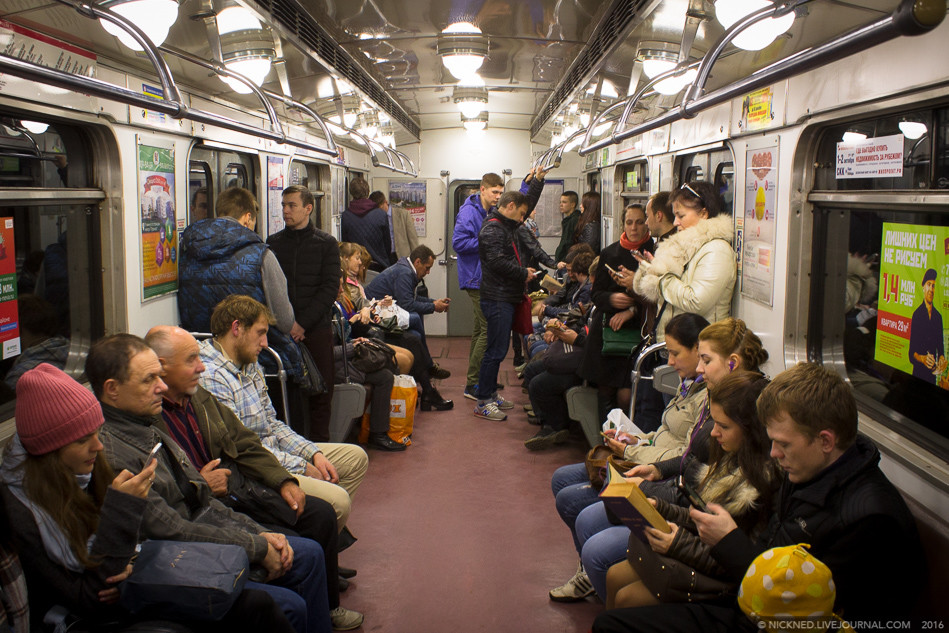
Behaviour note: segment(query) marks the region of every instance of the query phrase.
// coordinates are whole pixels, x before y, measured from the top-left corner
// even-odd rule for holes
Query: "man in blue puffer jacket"
[[[182,234],[179,279],[178,308],[181,327],[192,332],[210,332],[210,317],[216,305],[230,294],[247,295],[267,305],[275,315],[278,324],[268,335],[269,344],[280,356],[289,375],[298,382],[303,379],[302,360],[298,347],[288,334],[297,322],[288,295],[286,278],[276,258],[254,229],[259,209],[255,196],[246,189],[231,187],[217,195],[215,208],[216,218],[201,220],[190,225]]]

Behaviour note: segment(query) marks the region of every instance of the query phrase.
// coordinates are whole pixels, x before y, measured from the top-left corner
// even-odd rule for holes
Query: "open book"
[[[671,530],[669,525],[650,502],[637,485],[625,479],[612,465],[608,465],[607,483],[599,494],[607,509],[611,511],[640,539],[646,543],[645,527],[650,526],[668,534]]]

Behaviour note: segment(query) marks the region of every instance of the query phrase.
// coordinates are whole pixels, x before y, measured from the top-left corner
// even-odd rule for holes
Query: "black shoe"
[[[516,367],[526,364],[526,359],[522,356],[515,356],[513,360],[513,365]]]
[[[350,582],[346,579],[339,575],[338,580],[339,593],[341,593],[346,591],[350,587]]]
[[[438,364],[433,364],[428,370],[430,378],[437,379],[448,379],[451,375],[450,371],[442,368]]]
[[[569,432],[566,428],[555,432],[551,427],[543,426],[534,437],[529,439],[524,442],[526,449],[534,451],[548,449],[555,445],[565,442],[569,437]]]
[[[504,385],[500,383],[497,383],[496,385],[496,389],[499,390],[500,390],[504,389]]]
[[[404,451],[407,445],[394,441],[386,433],[382,432],[380,433],[370,433],[368,444],[369,447],[385,451],[393,451],[391,452]]]
[[[339,566],[338,568],[338,572],[341,577],[345,579],[349,579],[355,577],[357,574],[357,570],[350,568]]]
[[[542,425],[542,419],[532,413],[528,413],[527,420],[530,424],[535,425]]]
[[[449,410],[453,408],[453,402],[450,400],[443,399],[437,390],[433,388],[432,390],[423,394],[421,401],[421,409],[424,411],[431,411],[432,409],[440,411]]]
[[[341,552],[350,547],[358,540],[351,532],[348,527],[344,527],[338,536],[338,543],[337,552]]]

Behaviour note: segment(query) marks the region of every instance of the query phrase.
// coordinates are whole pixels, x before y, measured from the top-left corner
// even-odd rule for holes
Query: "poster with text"
[[[2,359],[8,359],[21,353],[18,317],[16,263],[14,233],[14,219],[8,217],[0,219],[0,343],[2,343]]]
[[[949,379],[947,375],[946,344],[947,338],[945,315],[949,314],[949,227],[884,223],[881,252],[876,341],[874,351],[875,360],[945,389],[949,389]]]
[[[143,300],[178,290],[178,243],[176,225],[174,158],[174,147],[162,147],[140,144],[138,159],[139,188],[138,187],[142,243],[142,260]]]
[[[775,248],[778,159],[778,145],[747,150],[742,230],[740,251],[741,295],[769,306],[773,305],[774,268],[775,264],[774,252]]]
[[[388,198],[390,205],[399,206],[408,212],[418,237],[426,237],[426,220],[427,186],[425,181],[390,181]]]
[[[268,216],[268,236],[281,231],[285,225],[282,210],[282,192],[285,187],[284,158],[271,156],[267,160],[267,194]]]
[[[564,180],[547,179],[535,209],[535,217],[541,237],[559,237],[561,233],[562,214],[560,212],[560,198],[564,190]]]

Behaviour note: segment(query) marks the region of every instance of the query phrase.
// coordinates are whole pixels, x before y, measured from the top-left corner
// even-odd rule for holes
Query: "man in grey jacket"
[[[325,566],[322,548],[316,541],[269,532],[248,517],[230,510],[213,497],[209,486],[170,436],[155,425],[161,411],[162,395],[168,389],[161,378],[162,368],[157,356],[141,338],[128,334],[119,334],[99,340],[90,350],[84,369],[102,406],[105,422],[100,432],[106,458],[113,468],[137,472],[142,468],[157,443],[162,443],[156,454],[158,462],[142,525],[143,537],[154,539],[235,544],[244,548],[253,567],[262,572],[267,584],[253,583],[247,585],[268,591],[297,630],[330,631],[331,627],[327,597]]]

